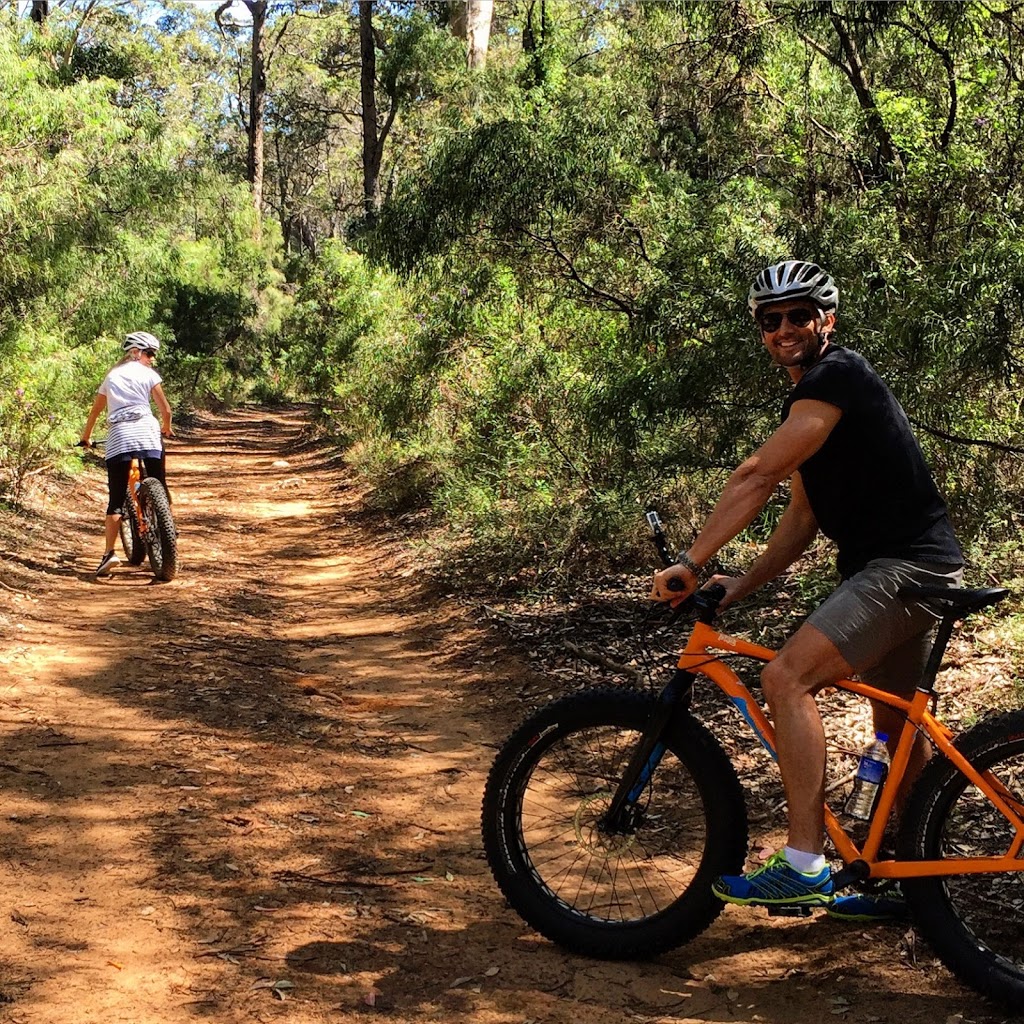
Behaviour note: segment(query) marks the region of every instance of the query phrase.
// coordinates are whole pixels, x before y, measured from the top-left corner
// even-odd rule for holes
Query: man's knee
[[[761,677],[763,690],[769,703],[813,694],[823,687],[829,685],[850,674],[851,668],[831,641],[813,626],[805,625],[795,634],[774,659],[765,666]]]
[[[761,674],[761,684],[766,700],[772,705],[803,696],[816,690],[818,686],[805,667],[781,654],[765,666]]]

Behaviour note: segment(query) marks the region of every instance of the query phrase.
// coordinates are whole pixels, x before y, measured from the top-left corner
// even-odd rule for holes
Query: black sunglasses
[[[806,327],[810,323],[818,316],[817,311],[806,307],[799,307],[785,312],[770,311],[763,314],[758,318],[759,327],[767,333],[772,333],[779,330],[786,319],[794,326],[800,328]]]

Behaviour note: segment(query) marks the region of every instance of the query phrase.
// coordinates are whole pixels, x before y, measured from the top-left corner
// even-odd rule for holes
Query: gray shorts
[[[864,569],[843,582],[806,620],[831,641],[863,681],[892,693],[903,694],[913,691],[920,680],[928,657],[938,616],[923,604],[899,598],[897,590],[906,585],[959,587],[963,575],[962,568],[886,558],[871,560]]]

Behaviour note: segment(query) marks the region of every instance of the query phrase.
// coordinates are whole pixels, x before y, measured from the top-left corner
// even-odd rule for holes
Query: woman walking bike
[[[146,478],[158,481],[166,491],[163,437],[173,437],[171,408],[162,389],[162,379],[152,365],[161,343],[154,335],[144,331],[128,333],[123,345],[126,356],[105,377],[98,390],[81,436],[81,446],[92,447],[91,434],[101,413],[106,409],[108,428],[105,451],[108,485],[108,503],[106,511],[104,553],[95,573],[97,577],[107,575],[120,561],[114,550],[120,532],[132,461],[138,459],[144,465]],[[159,424],[151,409],[151,399],[156,402],[161,418]]]

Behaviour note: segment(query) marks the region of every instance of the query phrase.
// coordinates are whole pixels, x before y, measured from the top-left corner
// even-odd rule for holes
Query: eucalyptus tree
[[[467,45],[468,64],[470,68],[482,68],[486,62],[492,23],[494,16],[494,0],[449,0],[450,8],[450,22],[453,34]]]

